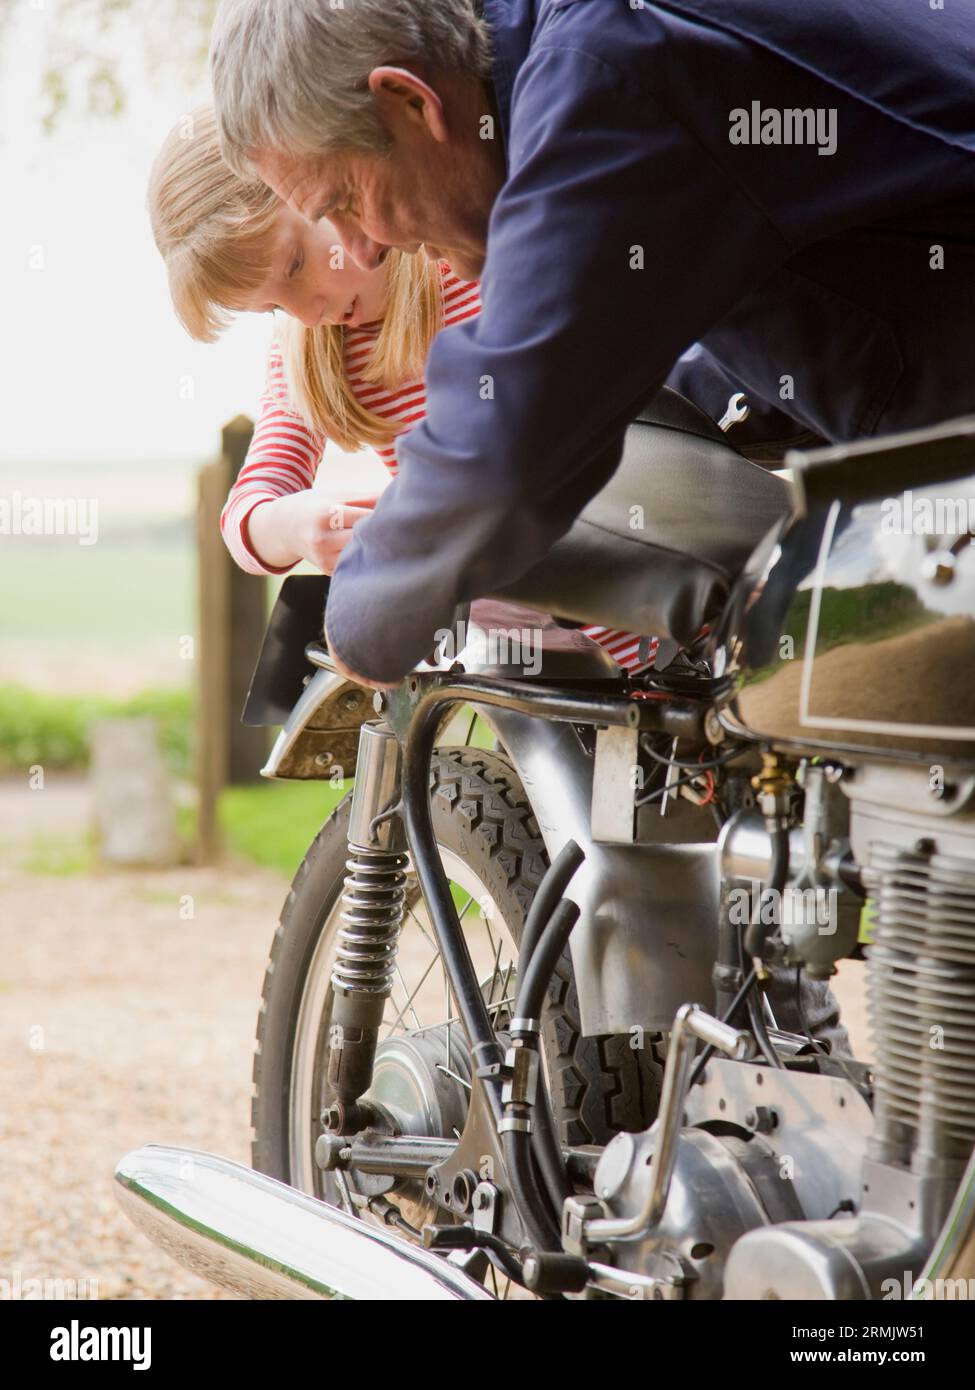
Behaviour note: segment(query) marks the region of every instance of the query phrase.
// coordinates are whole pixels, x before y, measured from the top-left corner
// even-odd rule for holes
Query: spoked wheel
[[[343,1175],[321,1172],[314,1157],[323,1112],[333,1100],[327,1080],[333,972],[347,863],[348,796],[322,828],[296,875],[273,942],[259,1019],[254,1074],[252,1158],[255,1168],[333,1204],[361,1213],[363,1194],[355,1192]],[[438,749],[431,766],[431,801],[436,838],[488,1008],[500,1028],[513,1004],[517,950],[525,918],[548,862],[529,803],[511,766],[499,753],[469,748]],[[410,872],[393,992],[386,1005],[370,1095],[397,1116],[405,1133],[451,1138],[462,1131],[470,1088],[470,1064],[465,1034],[456,1014],[435,936],[415,876]],[[650,1053],[630,1050],[627,1037],[582,1038],[570,958],[566,952],[553,976],[543,1020],[543,1041],[556,1121],[563,1143],[605,1143],[617,1130],[644,1128],[654,1116],[660,1076]],[[420,1185],[388,1194],[401,1211],[403,1235],[437,1218]]]

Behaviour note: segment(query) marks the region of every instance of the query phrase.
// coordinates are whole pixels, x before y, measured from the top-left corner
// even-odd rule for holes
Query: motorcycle
[[[270,952],[254,1063],[253,1170],[204,1154],[149,1145],[120,1161],[116,1191],[129,1216],[177,1259],[215,1282],[255,1297],[876,1300],[975,1275],[975,555],[975,417],[895,437],[789,455],[790,477],[746,460],[710,420],[666,388],[629,428],[621,468],[548,555],[508,590],[473,608],[399,687],[371,696],[336,673],[322,640],[323,576],[287,579],[272,615],[244,718],[283,725],[263,773],[270,778],[330,779],[355,769],[353,789],[324,824],[296,875]],[[839,960],[865,954],[873,1060],[848,1056],[843,1033],[811,1020]],[[578,629],[588,623],[660,635],[656,665],[631,678]],[[526,662],[526,632],[540,638]]]

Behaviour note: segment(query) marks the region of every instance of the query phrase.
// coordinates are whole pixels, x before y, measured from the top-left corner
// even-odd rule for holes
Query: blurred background
[[[264,962],[289,879],[346,783],[261,783],[264,734],[232,744],[243,692],[226,668],[229,642],[246,666],[256,652],[277,583],[230,572],[213,514],[247,445],[247,419],[257,412],[272,324],[267,316],[243,317],[217,346],[195,345],[175,320],[144,206],[149,167],[168,128],[208,94],[204,58],[216,0],[0,0],[0,271],[5,329],[0,344],[0,1153],[0,1296],[181,1297],[212,1296],[212,1290],[156,1252],[116,1213],[109,1177],[124,1150],[151,1139],[189,1144],[248,1159],[250,1060]],[[340,497],[386,477],[375,457],[335,455],[320,470],[320,484]],[[203,741],[198,734],[202,685],[224,705]],[[233,584],[235,619],[220,597]],[[200,766],[209,792],[200,808]]]

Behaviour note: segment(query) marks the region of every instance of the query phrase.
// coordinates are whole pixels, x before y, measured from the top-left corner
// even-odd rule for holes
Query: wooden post
[[[219,519],[225,500],[246,456],[254,428],[246,417],[238,417],[223,429],[220,458],[200,468],[198,490],[198,671],[197,780],[199,793],[198,856],[204,863],[220,857],[221,843],[217,815],[220,792],[227,784],[254,781],[266,757],[268,741],[267,730],[241,726],[240,715],[264,632],[267,611],[266,580],[246,574],[234,564],[220,534]]]
[[[268,616],[268,584],[266,579],[247,574],[231,561],[227,555],[230,577],[229,596],[229,695],[230,713],[227,761],[227,782],[232,786],[255,781],[266,759],[269,741],[267,728],[241,725],[240,717],[260,651]],[[227,466],[230,487],[238,477],[253,436],[253,424],[247,417],[239,416],[223,429],[222,454]]]
[[[198,857],[208,863],[219,857],[221,846],[217,815],[219,795],[226,782],[227,756],[229,744],[229,713],[227,691],[229,640],[229,570],[226,551],[219,531],[219,515],[227,494],[227,466],[223,459],[204,466],[199,472],[197,553],[198,557],[198,702],[196,747],[198,798]]]

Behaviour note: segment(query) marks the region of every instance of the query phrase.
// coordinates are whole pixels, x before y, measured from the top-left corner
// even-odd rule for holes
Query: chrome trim
[[[255,1299],[336,1299],[422,1301],[492,1300],[487,1290],[440,1257],[242,1165],[204,1152],[149,1144],[126,1155],[117,1166],[115,1193],[124,1211],[143,1232],[175,1260],[204,1279]]]

